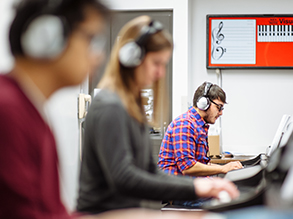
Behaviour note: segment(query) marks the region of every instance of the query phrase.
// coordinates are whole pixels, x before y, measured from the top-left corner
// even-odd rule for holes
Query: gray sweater
[[[80,176],[80,185],[77,210],[83,212],[96,213],[114,209],[137,207],[142,207],[145,201],[164,200],[191,200],[196,198],[192,179],[188,177],[169,176],[158,169],[157,165],[153,162],[151,148],[151,141],[149,135],[149,130],[146,124],[141,124],[129,115],[123,106],[121,101],[117,94],[107,90],[103,90],[96,95],[87,115],[85,123],[85,136]]]

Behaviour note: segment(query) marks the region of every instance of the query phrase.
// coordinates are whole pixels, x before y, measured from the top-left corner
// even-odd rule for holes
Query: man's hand
[[[230,162],[222,166],[222,173],[226,173],[232,170],[243,168],[242,164],[238,161],[232,161],[234,162]]]
[[[232,199],[236,198],[239,196],[239,192],[236,186],[231,182],[227,180],[220,178],[214,177],[210,177],[212,178],[198,178],[194,180],[194,185],[196,194],[200,197],[212,197],[219,198],[219,193],[223,191],[226,191]]]

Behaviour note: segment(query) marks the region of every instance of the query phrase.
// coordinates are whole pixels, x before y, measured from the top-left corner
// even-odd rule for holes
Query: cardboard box
[[[209,156],[214,155],[219,155],[221,154],[220,147],[220,136],[218,135],[210,135],[208,136],[209,152],[208,154]]]

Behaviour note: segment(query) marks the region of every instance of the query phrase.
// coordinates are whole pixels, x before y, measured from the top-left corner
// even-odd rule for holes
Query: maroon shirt
[[[0,75],[0,218],[7,218],[48,219],[66,219],[71,218],[68,214],[60,199],[58,168],[58,160],[55,141],[52,133],[49,127],[40,114],[31,102],[25,95],[15,81],[6,75]]]

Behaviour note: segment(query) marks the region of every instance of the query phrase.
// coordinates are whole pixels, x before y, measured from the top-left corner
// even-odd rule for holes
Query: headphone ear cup
[[[65,47],[66,42],[65,37],[65,25],[63,20],[59,17],[51,15],[43,15],[38,17],[31,22],[26,30],[21,37],[21,45],[24,53],[29,56],[33,58],[40,59],[51,59],[61,54]]]
[[[135,67],[141,64],[142,58],[143,60],[144,52],[143,50],[136,42],[132,41],[127,43],[119,49],[119,60],[122,65],[126,67]]]
[[[205,111],[209,108],[210,104],[210,102],[208,98],[204,97],[200,97],[197,102],[197,108],[201,110]]]

